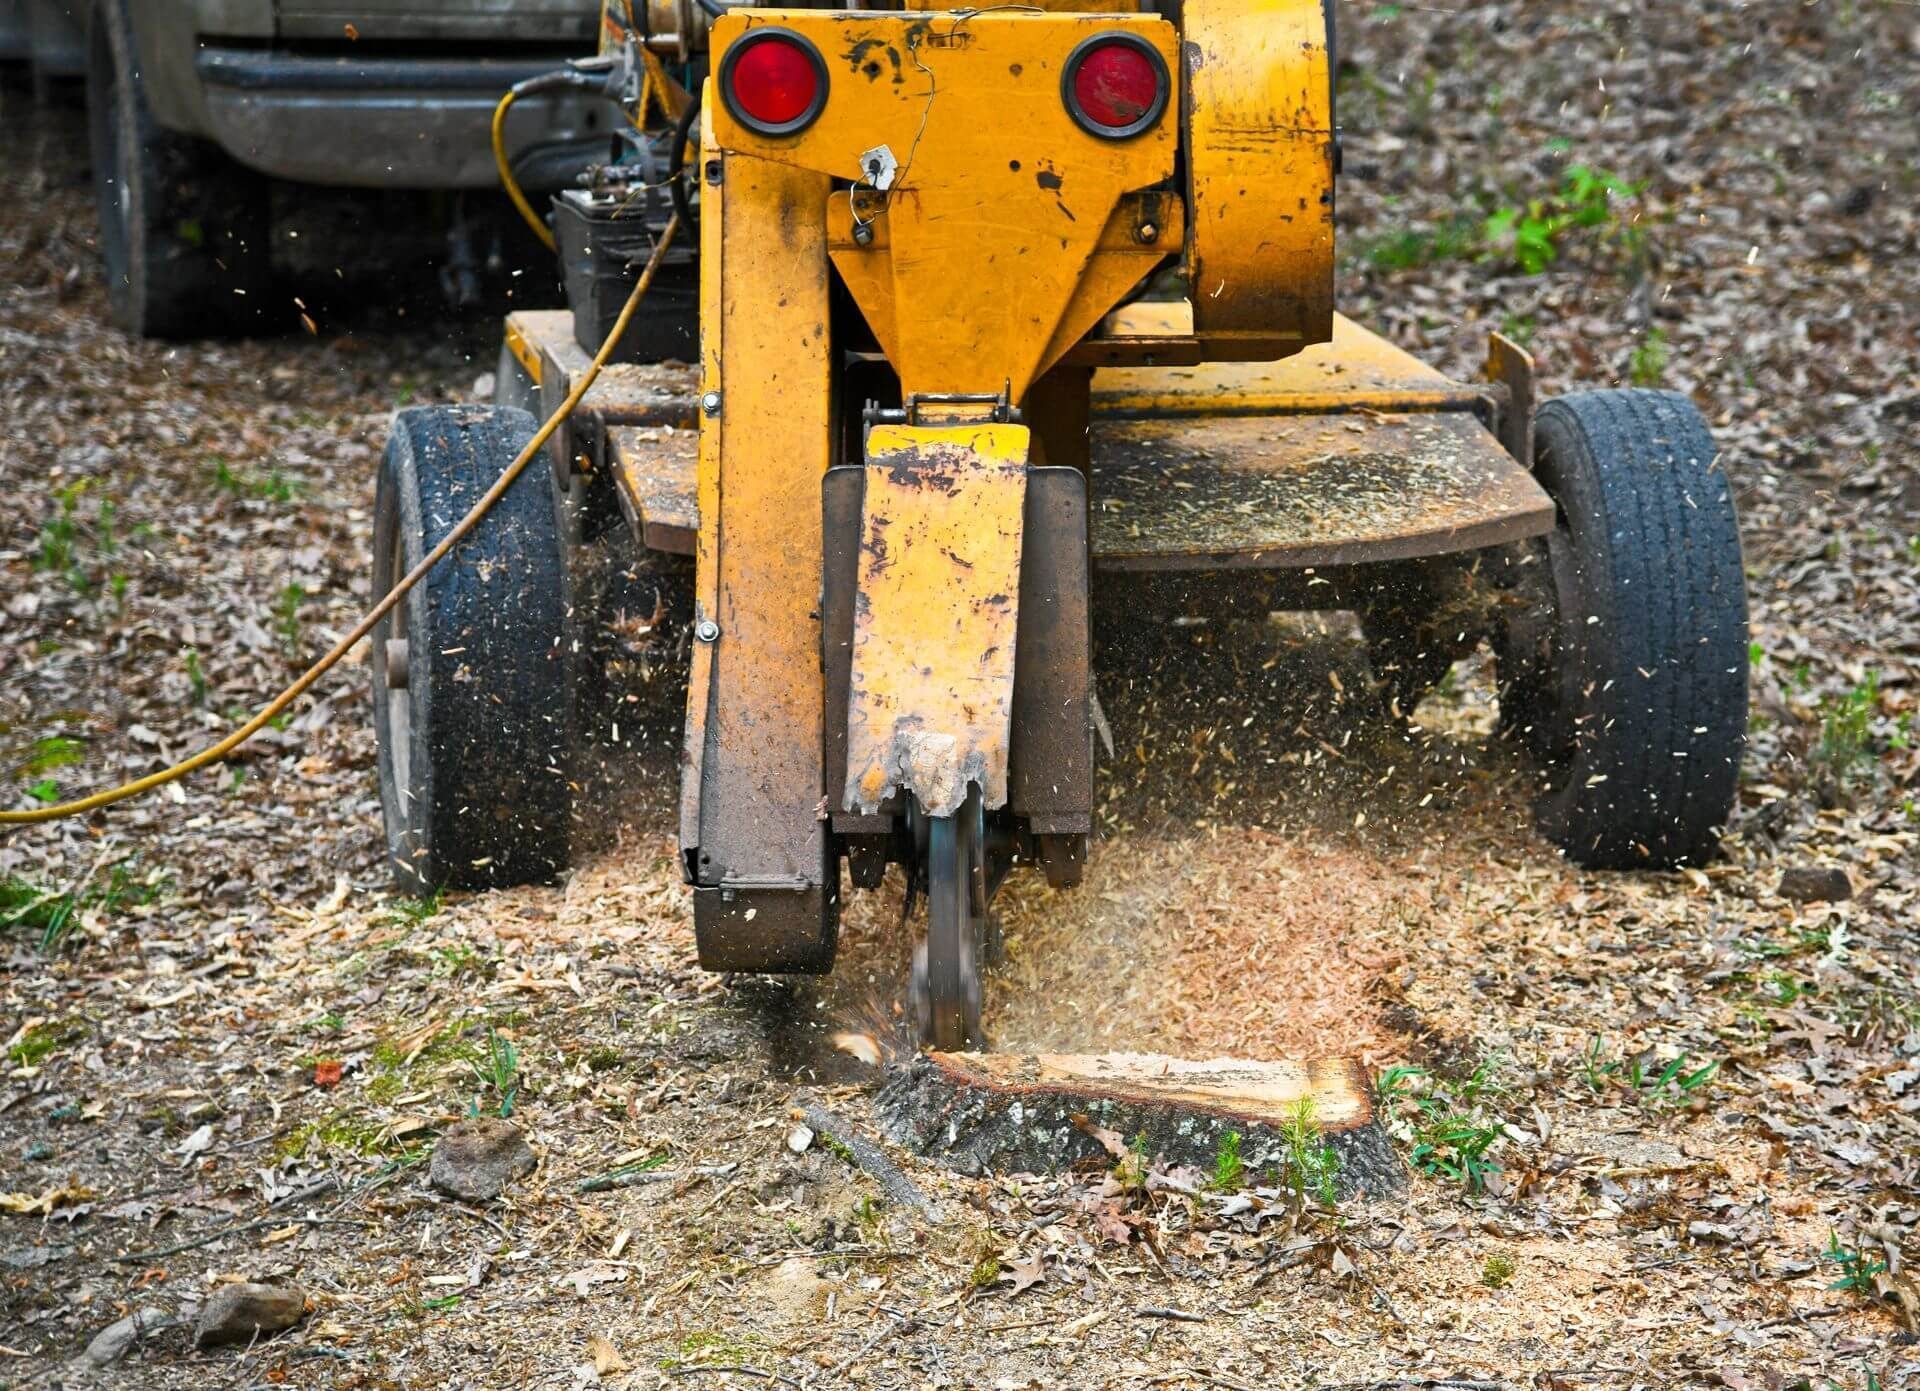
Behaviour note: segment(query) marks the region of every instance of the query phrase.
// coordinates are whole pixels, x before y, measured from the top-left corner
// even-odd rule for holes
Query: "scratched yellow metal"
[[[1302,415],[1370,410],[1399,412],[1473,407],[1485,388],[1451,380],[1441,372],[1342,315],[1334,315],[1331,340],[1274,363],[1210,363],[1186,367],[1102,368],[1093,374],[1092,405],[1095,416],[1135,418],[1190,416]],[[1191,325],[1191,310],[1185,302],[1135,303],[1109,317],[1107,330],[1122,335],[1177,337]]]
[[[718,881],[799,887],[821,882],[825,827],[816,814],[823,784],[821,759],[824,692],[816,615],[822,551],[821,478],[831,459],[834,422],[824,223],[825,176],[803,168],[719,151],[708,142],[702,160],[722,159],[724,175],[704,189],[702,225],[702,388],[724,404],[701,417],[695,619],[716,625],[710,638],[696,642],[689,699],[681,835]]]
[[[507,349],[529,375],[533,385],[538,387],[542,380],[542,370],[539,350],[530,340],[527,328],[521,322],[522,314],[508,315],[505,326],[504,339]]]
[[[859,194],[860,219],[873,221],[876,238],[863,249],[841,238],[833,259],[882,341],[907,393],[1009,393],[1017,402],[1040,370],[1122,196],[1167,180],[1175,169],[1178,93],[1156,126],[1128,140],[1100,140],[1076,125],[1061,98],[1061,70],[1072,48],[1093,33],[1125,31],[1149,41],[1167,64],[1171,82],[1179,69],[1176,29],[1153,15],[1002,12],[903,14],[741,8],[713,23],[713,61],[718,71],[728,46],[753,28],[774,25],[798,32],[816,44],[828,67],[831,93],[817,122],[796,136],[762,137],[737,124],[718,102],[712,124],[720,146],[851,180],[862,178],[861,154],[885,145],[900,167],[893,189]],[[1161,241],[1167,255],[1179,252],[1179,242]]]
[[[844,810],[872,814],[896,788],[912,793],[930,815],[953,815],[971,783],[979,785],[987,808],[1005,805],[1029,437],[1024,425],[976,424],[957,426],[877,426],[869,433],[848,718],[848,771]]]
[[[1185,146],[1191,231],[1188,264],[1197,335],[1209,360],[1275,359],[1327,338],[1331,326],[1334,229],[1331,95],[1322,0],[1186,0],[1181,16],[1188,118]]]

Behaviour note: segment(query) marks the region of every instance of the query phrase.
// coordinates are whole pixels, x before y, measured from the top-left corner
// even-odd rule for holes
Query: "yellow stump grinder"
[[[378,481],[376,593],[416,565],[577,387],[647,262],[649,282],[604,371],[491,513],[384,619],[373,648],[380,779],[392,862],[404,883],[483,886],[550,878],[565,867],[597,614],[577,578],[576,550],[618,526],[679,566],[689,660],[678,834],[702,965],[725,972],[825,972],[833,961],[844,884],[871,889],[896,862],[926,909],[911,1006],[923,1042],[947,1050],[981,1046],[979,965],[989,901],[1013,866],[1073,885],[1087,858],[1095,790],[1094,596],[1124,594],[1129,613],[1202,584],[1218,605],[1354,610],[1390,703],[1405,709],[1483,639],[1496,652],[1503,719],[1540,767],[1539,826],[1582,866],[1667,866],[1708,854],[1732,804],[1745,725],[1747,645],[1742,566],[1731,492],[1702,419],[1682,396],[1617,389],[1535,402],[1530,359],[1495,335],[1484,382],[1454,382],[1334,312],[1333,36],[1323,0],[1063,0],[940,11],[608,0],[602,56],[552,79],[601,91],[623,113],[606,158],[535,221],[561,255],[569,307],[509,318],[494,407],[412,409],[398,416]],[[1462,619],[1464,591],[1490,596]]]

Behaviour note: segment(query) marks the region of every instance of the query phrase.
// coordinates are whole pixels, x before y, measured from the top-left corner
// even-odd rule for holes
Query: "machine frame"
[[[982,1043],[978,974],[993,891],[1016,864],[1034,865],[1059,887],[1079,881],[1093,827],[1096,702],[1090,672],[1098,594],[1125,584],[1141,601],[1205,584],[1219,605],[1356,609],[1367,629],[1387,706],[1400,716],[1483,636],[1499,651],[1507,722],[1543,764],[1542,827],[1583,864],[1668,864],[1705,855],[1729,810],[1745,724],[1745,605],[1731,495],[1692,405],[1664,393],[1602,392],[1538,407],[1528,353],[1494,334],[1482,382],[1452,380],[1332,310],[1334,131],[1327,9],[1317,0],[1185,0],[1172,16],[1053,0],[1041,6],[922,13],[733,7],[702,23],[664,3],[648,13],[681,26],[671,42],[608,13],[608,31],[634,55],[703,52],[713,71],[700,109],[646,56],[646,86],[673,95],[674,144],[697,145],[700,362],[611,365],[553,437],[544,467],[561,552],[623,520],[642,549],[693,559],[685,619],[692,641],[680,787],[680,841],[702,965],[721,971],[818,972],[832,966],[844,881],[872,888],[895,862],[929,910],[911,989],[921,1039],[943,1049]],[[590,366],[577,314],[552,310],[508,319],[497,390],[502,407],[550,415]],[[499,882],[494,850],[467,863],[453,845],[413,855],[471,882]],[[525,655],[583,645],[526,605]],[[758,95],[727,85],[748,46],[777,80]],[[1075,76],[1104,47],[1101,88]],[[522,781],[487,833],[530,800]]]

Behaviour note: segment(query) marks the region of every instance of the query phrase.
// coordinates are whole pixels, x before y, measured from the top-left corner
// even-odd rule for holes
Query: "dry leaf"
[[[587,1348],[596,1374],[603,1377],[610,1374],[629,1370],[629,1367],[613,1344],[605,1336],[595,1335],[588,1339]]]
[[[0,1193],[0,1211],[23,1215],[36,1214],[48,1215],[56,1207],[73,1205],[86,1202],[98,1196],[97,1191],[78,1185],[49,1189],[36,1196],[22,1192]]]
[[[1001,1277],[1003,1281],[1011,1280],[1013,1294],[1017,1294],[1045,1280],[1044,1255],[1036,1253],[1011,1264],[1005,1274]]]
[[[1125,1140],[1118,1132],[1098,1126],[1083,1114],[1074,1114],[1071,1119],[1074,1126],[1101,1144],[1115,1160],[1126,1160],[1129,1154]]]

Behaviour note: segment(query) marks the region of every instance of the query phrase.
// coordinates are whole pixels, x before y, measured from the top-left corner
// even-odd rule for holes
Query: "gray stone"
[[[94,1367],[105,1367],[119,1360],[137,1343],[144,1341],[177,1324],[180,1320],[171,1312],[153,1307],[143,1307],[100,1330],[89,1343],[83,1355],[85,1361]]]
[[[1778,889],[1779,896],[1792,901],[1804,903],[1850,900],[1853,892],[1850,880],[1843,868],[1828,866],[1803,865],[1791,867],[1783,872]]]
[[[300,1290],[253,1283],[225,1285],[214,1292],[201,1311],[195,1330],[195,1346],[205,1347],[262,1340],[293,1326],[305,1316],[306,1297]]]
[[[65,1259],[72,1254],[73,1248],[69,1246],[50,1245],[10,1249],[0,1252],[0,1264],[15,1270],[27,1270],[36,1269]]]
[[[510,1182],[526,1175],[536,1167],[537,1159],[518,1128],[501,1119],[475,1117],[459,1122],[444,1133],[434,1150],[429,1173],[432,1186],[447,1194],[470,1201],[485,1201],[498,1197]]]

